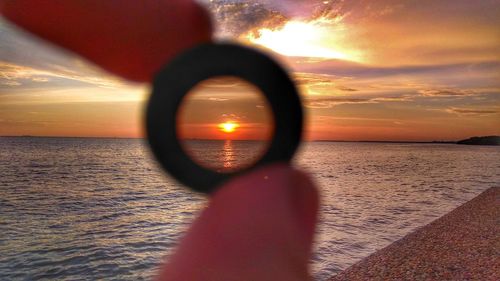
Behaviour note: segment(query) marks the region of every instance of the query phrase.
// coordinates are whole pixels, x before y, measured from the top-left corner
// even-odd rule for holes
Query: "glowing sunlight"
[[[218,125],[219,129],[224,132],[227,133],[231,133],[235,132],[235,130],[240,126],[236,123],[232,122],[228,121],[229,122],[222,123]]]
[[[361,55],[359,51],[347,48],[344,44],[344,38],[347,32],[344,26],[340,23],[326,23],[321,20],[309,21],[311,22],[295,21],[290,21],[284,25],[282,29],[271,29],[265,28],[258,30],[259,37],[252,32],[246,35],[245,39],[253,43],[270,49],[285,56],[306,57],[330,59],[338,59],[352,61],[361,61]]]

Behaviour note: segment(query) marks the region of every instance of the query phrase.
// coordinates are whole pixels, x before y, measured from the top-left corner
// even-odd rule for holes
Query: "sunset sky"
[[[266,100],[257,87],[241,79],[232,77],[220,77],[210,79],[200,83],[189,92],[178,115],[178,136],[183,139],[216,139],[223,140],[227,139],[246,140],[266,140],[270,139],[274,125],[272,117],[272,112]]]
[[[448,1],[324,1],[262,0],[248,1],[226,0],[200,0],[212,13],[217,40],[233,40],[260,48],[278,60],[289,69],[300,90],[306,112],[305,136],[310,140],[399,140],[412,141],[455,140],[477,135],[500,135],[500,4],[498,0],[470,1],[466,0]],[[0,20],[0,136],[19,135],[105,137],[143,137],[142,114],[144,103],[150,93],[150,85],[130,83],[101,70],[77,56],[31,36],[16,28],[4,20]],[[237,111],[250,105],[258,113],[265,104],[219,97],[213,90],[225,86],[225,94],[239,92],[238,86],[217,85],[198,97],[197,116],[185,122],[197,128],[209,125],[216,129],[218,124],[234,117],[244,126],[258,128],[269,122],[264,118]],[[208,121],[208,111],[215,107],[223,107],[227,111]],[[198,136],[210,138],[210,132]]]

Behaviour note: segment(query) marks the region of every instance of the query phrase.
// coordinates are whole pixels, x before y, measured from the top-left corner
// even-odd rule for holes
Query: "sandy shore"
[[[487,190],[475,198],[435,221],[413,232],[385,248],[380,250],[352,266],[343,272],[331,278],[330,281],[347,280],[500,280],[500,187],[494,187]]]

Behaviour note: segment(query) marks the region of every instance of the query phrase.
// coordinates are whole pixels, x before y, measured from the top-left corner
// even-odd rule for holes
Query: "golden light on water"
[[[229,122],[222,123],[218,125],[219,129],[224,132],[227,133],[231,133],[235,132],[235,131],[239,126],[240,125],[234,122],[228,121]]]
[[[244,38],[254,44],[260,45],[286,56],[331,59],[338,59],[358,62],[362,61],[362,55],[360,51],[348,47],[346,40],[347,31],[344,25],[340,22],[328,20],[318,19],[316,20],[307,22],[303,21],[288,21],[282,28],[278,29],[263,28],[257,31],[258,36],[253,32],[247,34]]]

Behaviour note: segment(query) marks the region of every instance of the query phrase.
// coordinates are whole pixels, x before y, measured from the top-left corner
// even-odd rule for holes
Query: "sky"
[[[226,0],[199,0],[211,13],[215,27],[215,40],[237,42],[260,49],[279,61],[289,72],[298,86],[306,114],[304,133],[306,140],[377,140],[416,141],[455,140],[481,135],[500,135],[500,0],[470,1],[396,1],[384,0],[376,1],[258,0],[248,1]],[[128,82],[103,70],[75,55],[34,37],[0,19],[0,135],[68,136],[83,137],[143,137],[143,108],[151,89],[150,85]],[[242,128],[269,130],[269,118],[258,114],[265,111],[265,101],[254,100],[257,96],[239,83],[220,81],[205,88],[197,97],[195,116],[184,121],[188,138],[219,138],[218,124],[225,122],[238,122]],[[215,107],[222,109],[212,119],[208,117]],[[246,136],[239,130],[239,138]],[[200,130],[205,126],[213,130]]]
[[[188,94],[178,115],[178,123],[177,130],[178,136],[182,139],[214,139],[223,140],[227,139],[238,140],[270,140],[274,124],[270,107],[259,89],[252,84],[241,79],[232,77],[219,77],[206,80],[194,87]]]

